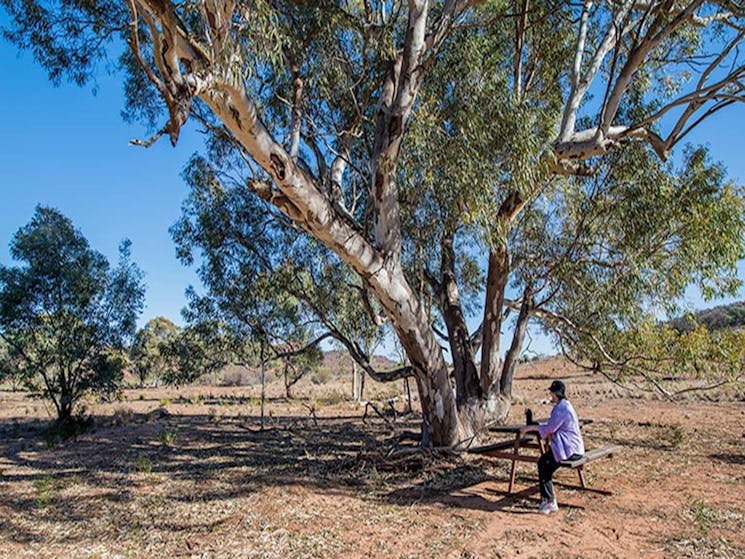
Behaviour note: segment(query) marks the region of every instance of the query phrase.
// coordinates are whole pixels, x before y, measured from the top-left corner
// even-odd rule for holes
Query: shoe
[[[539,507],[539,514],[549,514],[558,511],[558,505],[555,499],[551,501],[542,501]]]

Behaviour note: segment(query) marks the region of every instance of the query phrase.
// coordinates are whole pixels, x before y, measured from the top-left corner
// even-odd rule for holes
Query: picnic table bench
[[[468,453],[481,455],[493,458],[506,459],[512,461],[508,491],[512,493],[515,479],[517,462],[526,462],[537,463],[540,456],[533,454],[521,454],[520,450],[525,448],[538,449],[541,454],[545,452],[548,446],[534,432],[521,437],[520,429],[526,425],[520,424],[514,425],[504,425],[492,427],[490,431],[499,432],[514,433],[516,437],[512,440],[507,440],[468,449]],[[611,457],[623,449],[622,445],[607,445],[589,450],[580,458],[576,460],[566,460],[559,462],[559,466],[574,469],[579,473],[580,489],[611,495],[610,491],[588,487],[584,477],[584,465],[604,457]],[[582,425],[589,424],[593,421],[587,419],[579,421]]]
[[[585,481],[584,474],[584,465],[593,461],[606,457],[611,457],[622,450],[624,446],[618,445],[607,445],[584,452],[586,453],[581,458],[574,460],[564,460],[559,462],[559,466],[575,469],[578,473],[581,488],[594,491],[605,494],[612,494],[612,492],[600,489],[588,488]]]

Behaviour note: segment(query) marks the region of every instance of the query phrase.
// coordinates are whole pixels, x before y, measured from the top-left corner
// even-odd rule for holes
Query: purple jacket
[[[571,404],[566,399],[562,399],[554,405],[548,424],[538,426],[540,437],[546,439],[550,434],[552,452],[557,462],[568,458],[574,454],[584,454],[585,450],[577,415]]]

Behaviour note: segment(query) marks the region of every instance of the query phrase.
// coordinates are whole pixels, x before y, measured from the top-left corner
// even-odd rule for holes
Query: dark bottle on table
[[[532,410],[528,408],[528,409],[525,410],[526,424],[527,425],[532,425],[534,424]]]

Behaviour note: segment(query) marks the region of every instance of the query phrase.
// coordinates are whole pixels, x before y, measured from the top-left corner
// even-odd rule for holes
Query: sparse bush
[[[685,440],[687,436],[685,429],[680,423],[674,423],[665,426],[660,435],[661,441],[666,442],[669,447],[674,448],[679,448]]]
[[[607,425],[609,431],[609,435],[611,439],[616,439],[619,432],[621,426],[619,421],[614,418],[609,421]]]
[[[129,408],[117,408],[114,412],[112,420],[115,425],[126,425],[130,424],[133,420],[134,414],[133,410]]]
[[[85,415],[81,414],[62,420],[57,420],[50,425],[44,434],[45,443],[50,449],[61,443],[70,439],[75,439],[80,435],[93,427],[94,421],[92,417]]]
[[[320,369],[312,374],[310,378],[312,384],[317,385],[325,384],[331,380],[331,376],[330,372],[326,369]]]
[[[328,395],[319,399],[322,405],[338,405],[343,399],[342,395],[337,391],[334,390]]]
[[[151,473],[152,469],[152,464],[149,458],[145,454],[141,453],[140,452],[135,463],[135,469],[140,472],[145,473]]]
[[[53,502],[56,493],[60,487],[60,483],[51,476],[50,475],[46,475],[37,479],[33,483],[36,494],[36,501],[37,507],[42,508],[48,506]]]
[[[257,396],[253,396],[249,398],[248,399],[247,404],[250,406],[255,407],[259,407],[261,404],[261,398]]]
[[[176,431],[171,429],[164,429],[158,434],[158,439],[162,446],[169,448],[172,448],[176,445],[178,437]]]
[[[244,369],[234,369],[232,370],[227,370],[222,372],[219,384],[222,386],[248,386],[257,383],[256,374]]]
[[[716,523],[718,519],[718,515],[716,510],[706,505],[703,500],[696,500],[689,506],[689,511],[693,518],[694,523],[702,534],[707,534]]]

